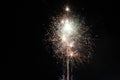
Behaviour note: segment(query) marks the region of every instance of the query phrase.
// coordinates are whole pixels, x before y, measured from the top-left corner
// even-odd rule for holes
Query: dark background
[[[21,72],[20,76],[18,78],[25,76],[26,78],[30,78],[42,80],[58,80],[58,79],[61,75],[61,64],[52,56],[53,52],[48,42],[45,42],[46,36],[44,35],[48,32],[45,30],[49,29],[49,27],[51,20],[50,18],[59,14],[66,3],[66,1],[62,0],[41,0],[37,1],[23,1],[25,2],[20,1],[16,2],[16,28],[15,30],[13,29],[14,32],[10,31],[16,38],[15,37],[11,37],[9,42],[11,46],[9,46],[8,51],[8,61],[4,62],[10,64],[15,64],[17,68],[15,72]],[[120,80],[120,71],[119,66],[120,68],[119,60],[118,45],[118,30],[117,26],[114,25],[115,20],[112,18],[116,15],[113,16],[113,13],[112,0],[107,1],[103,0],[69,0],[69,3],[76,12],[76,13],[81,15],[85,17],[87,25],[89,25],[93,36],[95,45],[93,59],[91,60],[90,64],[86,64],[80,65],[74,70],[74,76],[75,80]]]

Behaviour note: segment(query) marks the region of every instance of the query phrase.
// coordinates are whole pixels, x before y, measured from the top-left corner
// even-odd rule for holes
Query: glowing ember
[[[65,7],[67,8],[64,10],[69,11],[70,10],[69,7]]]
[[[71,42],[69,46],[72,47],[73,47],[74,43],[72,41],[72,44]]]
[[[73,53],[70,53],[71,58],[73,55]]]
[[[64,20],[62,20],[61,22],[63,25],[64,21]]]

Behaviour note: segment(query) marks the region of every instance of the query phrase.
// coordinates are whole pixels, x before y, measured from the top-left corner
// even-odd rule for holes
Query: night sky
[[[38,1],[26,1],[22,2],[22,1],[16,3],[16,29],[13,29],[14,32],[12,32],[14,36],[13,39],[15,39],[10,41],[10,45],[8,49],[8,64],[12,64],[16,65],[16,72],[21,72],[20,77],[19,75],[18,79],[24,76],[31,79],[32,78],[35,80],[58,80],[58,79],[61,75],[61,66],[60,62],[53,57],[53,51],[51,47],[51,44],[44,40],[48,39],[45,36],[46,32],[47,34],[47,29],[49,29],[49,26],[51,22],[51,17],[58,15],[61,11],[67,0],[40,0]],[[113,21],[114,23],[113,16],[112,0],[107,1],[103,0],[69,0],[69,3],[76,12],[74,13],[81,15],[86,18],[85,19],[86,23],[90,28],[92,32],[93,33],[91,33],[94,39],[94,42],[96,46],[94,48],[94,55],[91,57],[93,58],[89,64],[81,64],[74,69],[74,79],[77,80],[120,80],[120,71],[119,66],[120,68],[119,60],[117,55],[118,45],[117,33],[114,28],[117,26],[113,26]],[[12,55],[13,52],[16,55]]]

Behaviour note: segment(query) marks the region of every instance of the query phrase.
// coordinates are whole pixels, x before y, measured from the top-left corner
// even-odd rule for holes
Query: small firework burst
[[[70,68],[70,64],[72,65],[86,62],[89,61],[91,54],[93,51],[92,47],[93,45],[91,36],[89,27],[86,24],[84,20],[84,18],[78,18],[80,17],[73,14],[72,13],[69,7],[67,6],[65,9],[66,13],[60,13],[63,14],[56,17],[53,17],[52,22],[50,26],[50,28],[48,32],[49,41],[52,43],[52,47],[55,53],[55,56],[61,60],[63,61],[63,65],[66,64],[66,77],[64,77],[68,80],[70,80],[70,76],[72,79],[72,75],[69,74],[73,71],[69,69],[71,68],[72,70],[72,66]],[[65,75],[64,73],[63,75]]]
[[[62,15],[55,17],[53,17],[53,21],[48,32],[49,34],[49,40],[52,42],[53,46],[52,45],[54,52],[55,50],[55,54],[58,58],[63,59],[64,57],[68,57],[74,62],[78,62],[76,63],[81,62],[79,63],[86,62],[88,60],[92,52],[92,41],[91,34],[89,32],[89,28],[85,23],[84,19],[79,19],[79,17],[75,15],[69,13],[70,10],[69,7],[65,7],[67,8],[65,9],[67,13],[68,14],[65,14],[61,16]]]

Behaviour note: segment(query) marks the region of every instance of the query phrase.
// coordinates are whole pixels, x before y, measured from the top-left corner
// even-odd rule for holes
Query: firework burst
[[[75,15],[69,13],[70,9],[68,7],[66,8],[67,14],[67,15],[65,14],[61,16],[62,15],[55,17],[53,17],[53,21],[51,25],[50,24],[50,29],[49,31],[50,35],[48,36],[50,36],[49,40],[52,42],[53,46],[52,46],[56,56],[61,59],[65,57],[65,56],[69,56],[73,61],[83,63],[81,62],[86,62],[89,58],[91,54],[92,50],[92,43],[91,34],[89,32],[89,28],[85,23],[84,19],[83,18],[79,19],[79,17]],[[66,55],[66,49],[68,49],[68,53]]]
[[[89,61],[92,51],[93,51],[92,46],[92,40],[89,27],[85,24],[84,18],[78,18],[80,17],[73,14],[72,13],[69,7],[67,6],[65,9],[66,13],[60,13],[64,15],[62,15],[56,16],[58,17],[53,17],[53,21],[48,32],[49,36],[49,40],[52,44],[52,47],[55,53],[55,56],[63,61],[66,65],[66,75],[67,73],[66,79],[69,80],[70,78],[70,61],[72,64],[79,63],[77,64]],[[65,75],[64,73],[63,75]],[[72,79],[72,76],[71,77]]]

